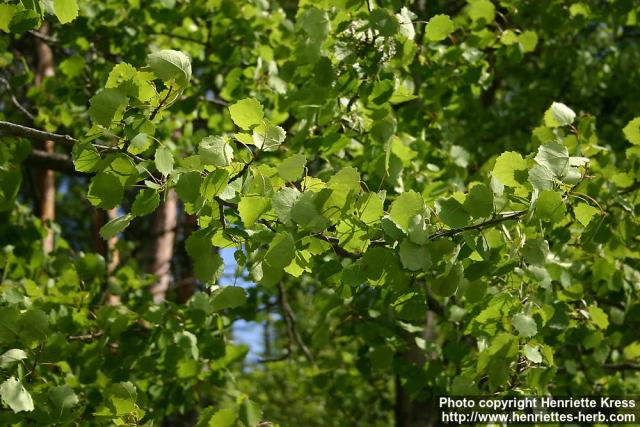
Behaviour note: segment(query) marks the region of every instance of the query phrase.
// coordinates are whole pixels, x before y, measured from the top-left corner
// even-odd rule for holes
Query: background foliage
[[[635,395],[639,393],[640,322],[638,244],[640,114],[638,20],[639,6],[631,0],[583,1],[490,0],[407,2],[391,0],[251,1],[44,0],[0,3],[0,243],[0,371],[3,424],[138,425],[427,426],[437,422],[431,399],[442,394]],[[155,224],[172,210],[178,218],[169,250],[168,292],[147,291],[163,280],[148,267],[159,255]],[[264,353],[256,364],[246,360],[247,347],[234,342],[232,328],[240,320],[261,324]],[[38,170],[55,169],[55,218],[44,216]],[[233,251],[237,277],[224,277],[221,250]],[[110,210],[110,221],[97,226],[92,216]],[[53,62],[43,70],[43,52],[52,54]],[[258,284],[247,289],[236,285],[239,279]]]

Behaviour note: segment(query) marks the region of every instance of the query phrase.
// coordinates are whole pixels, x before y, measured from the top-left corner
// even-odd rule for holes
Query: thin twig
[[[214,198],[218,204],[220,220],[221,222],[223,231],[226,230],[226,220],[224,212],[224,203],[220,197],[217,196]]]
[[[429,240],[434,240],[445,237],[450,237],[455,236],[466,231],[475,230],[481,230],[488,227],[507,221],[517,219],[526,214],[527,210],[518,211],[512,212],[502,215],[497,216],[489,220],[479,223],[455,229],[446,230],[437,232],[429,236]]]
[[[48,43],[55,44],[59,43],[59,40],[55,38],[46,35],[34,30],[32,30],[28,31],[28,33],[36,38],[37,38]]]
[[[259,359],[256,363],[263,364],[275,362],[276,362],[284,360],[290,357],[291,354],[290,351],[286,351],[286,352],[279,356],[271,358],[267,358]]]
[[[278,296],[280,305],[282,309],[288,335],[289,335],[289,343],[288,348],[290,353],[291,340],[293,338],[306,358],[311,363],[315,363],[312,355],[308,348],[303,341],[297,329],[295,317],[287,299],[285,287],[282,282],[278,282]]]
[[[90,342],[97,338],[98,338],[104,334],[104,332],[102,331],[97,331],[87,334],[83,335],[69,336],[67,338],[68,341],[75,341]]]
[[[12,101],[15,106],[31,120],[33,121],[36,117],[24,107],[18,100],[13,92],[12,88],[8,80],[2,77],[0,77],[0,81],[4,84],[7,89],[7,91],[10,95]]]
[[[161,101],[158,105],[152,112],[149,118],[149,120],[153,120],[156,116],[162,107],[168,99],[172,91],[173,87],[169,86],[166,96]]]
[[[164,32],[151,32],[150,35],[157,35],[164,36],[177,39],[186,41],[198,44],[205,46],[206,46],[208,42],[177,34],[170,33]]]

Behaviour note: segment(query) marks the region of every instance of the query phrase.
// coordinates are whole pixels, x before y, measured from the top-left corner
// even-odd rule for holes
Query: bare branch
[[[295,317],[287,299],[286,290],[282,282],[278,282],[278,293],[279,303],[282,309],[286,327],[289,338],[289,351],[290,353],[291,342],[292,338],[294,340],[306,358],[311,363],[315,363],[312,355],[308,348],[303,341],[297,328]]]
[[[76,171],[73,162],[69,156],[55,152],[51,153],[43,150],[33,149],[27,158],[26,163],[31,166],[42,169],[47,169],[65,173],[68,174],[82,176],[88,176],[92,174]]]
[[[103,335],[105,333],[102,331],[97,331],[87,334],[83,335],[69,336],[67,338],[68,341],[75,341],[90,342]]]
[[[480,230],[503,222],[520,218],[528,211],[522,210],[496,216],[489,220],[479,223],[459,228],[447,230],[439,231],[429,237],[430,240],[436,240],[440,238],[455,236],[466,231],[476,230]]]
[[[4,84],[9,94],[14,105],[24,114],[32,121],[35,119],[35,116],[24,107],[18,100],[13,92],[12,88],[8,80],[0,76],[0,82]]]
[[[4,121],[0,121],[0,129],[14,135],[25,137],[37,140],[44,141],[51,140],[51,141],[63,143],[68,145],[72,145],[80,141],[69,135],[58,134],[44,131],[17,124]]]

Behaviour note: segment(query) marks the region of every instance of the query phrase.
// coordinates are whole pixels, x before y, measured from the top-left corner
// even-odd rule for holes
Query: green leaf
[[[107,88],[99,92],[90,99],[90,107],[88,111],[91,118],[97,123],[107,128],[115,121],[119,121],[122,118],[124,111],[128,104],[128,98],[124,92],[118,88]]]
[[[386,37],[390,37],[397,33],[400,27],[397,18],[387,10],[383,8],[375,8],[370,14],[370,22],[373,29],[378,31],[381,36]]]
[[[309,36],[312,40],[324,40],[328,35],[330,28],[330,21],[326,11],[311,7],[302,10],[297,19],[297,23],[301,29],[303,29]]]
[[[545,190],[540,193],[536,203],[535,212],[537,217],[545,221],[556,222],[562,219],[566,213],[566,208],[563,200],[561,194],[553,191]]]
[[[383,202],[380,196],[375,193],[364,193],[358,201],[356,205],[357,214],[360,220],[366,224],[370,225],[380,220],[380,219],[384,214]]]
[[[206,284],[214,283],[224,267],[223,262],[219,254],[212,252],[213,248],[211,240],[210,230],[206,229],[201,229],[190,234],[186,241],[186,248],[187,252],[194,260],[194,271],[196,278]]]
[[[270,204],[270,198],[259,196],[245,196],[239,201],[238,210],[244,226],[249,227],[253,225],[260,216],[269,210]]]
[[[468,225],[470,219],[462,204],[452,197],[437,201],[438,215],[442,222],[452,228],[460,228]]]
[[[8,12],[13,14],[10,21],[9,30],[12,33],[22,33],[29,30],[33,30],[41,26],[41,16],[35,9],[25,9],[21,8]],[[39,6],[35,7],[39,9]]]
[[[173,171],[174,161],[173,155],[169,149],[165,147],[159,147],[156,151],[154,160],[157,169],[163,176],[167,176]]]
[[[79,403],[79,399],[72,389],[67,385],[63,385],[52,388],[49,393],[49,398],[54,405],[59,411],[68,410],[70,409]]]
[[[631,143],[635,145],[640,145],[640,117],[637,117],[632,120],[623,128],[623,132],[627,140]]]
[[[535,363],[542,363],[542,355],[541,355],[539,350],[539,346],[535,346],[530,344],[527,344],[524,349],[524,352],[525,356],[530,362]]]
[[[454,295],[464,279],[464,269],[461,263],[458,262],[451,267],[448,272],[442,274],[433,279],[431,286],[432,291],[437,295],[443,297],[448,297]]]
[[[466,197],[463,205],[465,210],[472,216],[475,218],[485,218],[491,216],[494,210],[493,199],[493,192],[485,184],[479,183],[472,187]]]
[[[555,177],[552,171],[547,168],[547,167],[536,164],[529,171],[528,176],[528,180],[534,189],[541,191],[544,190],[550,190],[554,188]]]
[[[18,321],[19,314],[17,310],[13,307],[0,307],[0,343],[7,343],[16,340],[19,336],[20,331]]]
[[[398,225],[405,231],[407,231],[409,227],[411,219],[417,215],[423,213],[425,209],[425,205],[422,196],[414,191],[410,191],[401,194],[392,202],[389,215],[395,222]]]
[[[86,64],[85,60],[80,56],[69,56],[60,62],[59,69],[68,77],[72,79],[82,75],[84,68]]]
[[[234,158],[234,152],[226,137],[216,136],[209,136],[202,139],[199,144],[198,152],[204,164],[220,167],[224,167],[230,165]]]
[[[607,314],[599,307],[593,305],[588,307],[588,311],[592,322],[599,328],[603,330],[607,329],[609,325],[609,320]]]
[[[10,349],[0,356],[0,368],[6,369],[11,367],[16,364],[20,361],[25,359],[28,357],[25,351],[20,349]]]
[[[434,41],[439,41],[443,40],[451,34],[455,28],[453,22],[448,15],[440,14],[432,17],[429,21],[426,26],[425,35],[429,40]]]
[[[34,410],[34,404],[31,395],[24,387],[20,381],[14,377],[10,377],[0,385],[0,396],[5,404],[9,406],[14,413],[25,411],[29,412]]]
[[[175,81],[179,85],[184,87],[188,85],[192,72],[191,63],[189,57],[181,51],[173,50],[161,50],[147,56],[147,63],[156,76],[165,82]]]
[[[501,154],[496,160],[494,167],[491,174],[503,184],[510,187],[520,187],[523,182],[523,176],[527,177],[527,163],[519,153],[507,151]]]
[[[300,196],[291,210],[291,219],[303,228],[312,232],[320,232],[329,226],[329,222],[320,212],[320,211],[316,205],[316,194],[307,190]]]
[[[553,102],[550,108],[545,112],[544,117],[545,125],[552,128],[565,126],[572,124],[576,116],[575,112],[563,103]]]
[[[151,138],[145,133],[139,133],[132,139],[127,147],[127,151],[132,154],[137,155],[142,153],[148,149],[151,146],[152,142]]]
[[[590,223],[594,216],[600,213],[599,209],[596,208],[585,203],[579,203],[573,208],[576,219],[585,227]]]
[[[291,182],[296,181],[300,179],[304,171],[304,167],[306,163],[306,157],[300,154],[296,154],[283,160],[278,167],[278,174],[283,180],[287,182]]]
[[[216,169],[216,170],[207,175],[202,183],[200,191],[202,195],[206,200],[211,201],[223,191],[226,187],[228,183],[229,178],[229,174],[226,170],[222,169]]]
[[[490,0],[470,0],[468,8],[468,13],[470,17],[474,22],[483,20],[487,24],[492,23],[495,17],[495,7]]]
[[[403,266],[407,269],[413,271],[426,270],[431,267],[431,258],[426,246],[418,245],[413,243],[407,239],[404,239],[399,247],[400,258]]]
[[[111,209],[117,206],[123,198],[124,193],[124,189],[119,179],[112,174],[104,173],[100,173],[92,178],[87,195],[87,198],[92,205],[105,209]]]
[[[369,353],[368,356],[374,369],[387,369],[391,366],[393,361],[394,353],[393,349],[386,345],[374,347]]]
[[[522,254],[525,261],[530,264],[537,265],[544,265],[549,251],[549,246],[547,241],[540,238],[528,239],[522,249]]]
[[[371,129],[371,135],[374,140],[380,144],[386,144],[396,132],[397,126],[397,121],[392,115],[388,115],[383,118],[378,120],[374,123]]]
[[[518,36],[518,40],[520,44],[523,53],[527,53],[532,52],[535,50],[538,43],[538,34],[534,31],[528,30],[523,32]]]
[[[132,206],[131,213],[137,216],[141,216],[149,214],[156,210],[160,202],[160,198],[159,194],[156,190],[145,188],[138,193],[134,202]]]
[[[284,187],[277,192],[272,198],[272,206],[279,220],[284,224],[286,224],[290,222],[293,207],[301,196],[300,191],[295,188],[288,187]]]
[[[111,220],[103,226],[101,227],[100,232],[101,237],[106,240],[110,239],[118,234],[128,227],[130,223],[134,216],[130,214],[128,214],[115,218]]]
[[[426,219],[422,215],[418,214],[411,219],[408,229],[409,240],[414,243],[419,245],[423,245],[427,243],[429,238],[430,232]]]
[[[195,202],[200,195],[200,190],[202,179],[200,173],[196,172],[185,172],[180,175],[178,181],[176,185],[176,191],[180,198],[187,203],[191,203]]]
[[[254,128],[252,137],[255,145],[261,150],[270,151],[274,149],[284,141],[286,137],[286,132],[281,127],[263,123]]]
[[[237,410],[236,408],[226,408],[218,411],[211,417],[206,425],[208,427],[233,427],[236,425],[236,421],[238,417]]]
[[[10,32],[10,24],[14,15],[20,10],[19,6],[14,4],[8,4],[4,3],[0,5],[0,29],[6,33]]]
[[[632,360],[640,358],[640,341],[635,341],[625,347],[623,351],[624,356],[626,360]]]
[[[78,172],[96,172],[100,161],[101,161],[101,157],[95,148],[91,143],[76,143],[72,150],[72,155],[74,167]]]
[[[269,248],[266,253],[264,259],[272,268],[283,269],[290,264],[294,258],[295,252],[295,243],[290,233],[286,232],[281,232],[276,234],[269,244]]]
[[[239,414],[240,421],[246,426],[259,426],[262,419],[262,412],[258,405],[254,402],[246,398],[240,407]]]
[[[553,142],[538,147],[538,152],[535,158],[536,163],[552,172],[555,177],[562,179],[568,172],[570,164],[568,150],[564,145]]]
[[[78,7],[77,0],[54,0],[54,11],[60,22],[60,23],[65,24],[70,22],[74,20],[78,15]]]
[[[242,288],[233,286],[226,286],[216,289],[211,296],[211,304],[214,311],[220,311],[224,309],[237,307],[244,304],[247,299],[245,291]]]
[[[233,104],[228,107],[233,122],[239,127],[245,130],[248,130],[254,126],[259,125],[264,117],[264,113],[262,105],[254,98],[245,98]]]
[[[514,315],[511,322],[518,332],[521,337],[531,337],[537,335],[537,325],[535,321],[532,317],[527,315],[523,313],[519,313]]]

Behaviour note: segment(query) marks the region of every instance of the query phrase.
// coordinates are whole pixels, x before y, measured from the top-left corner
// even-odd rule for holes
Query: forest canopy
[[[635,210],[640,208],[640,34],[640,4],[633,1],[437,0],[193,0],[2,0],[0,16],[0,425],[257,426],[379,426],[422,427],[439,425],[438,396],[640,396],[640,226]],[[239,332],[250,325],[249,339]]]

